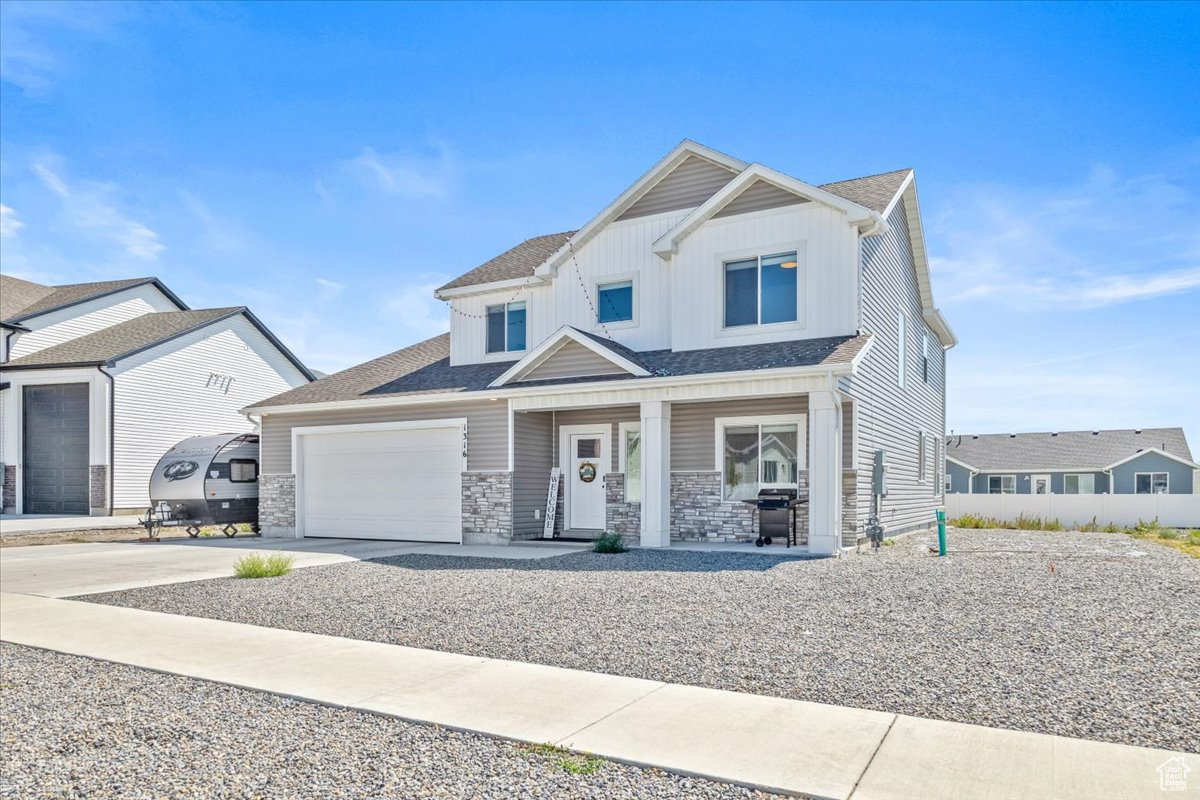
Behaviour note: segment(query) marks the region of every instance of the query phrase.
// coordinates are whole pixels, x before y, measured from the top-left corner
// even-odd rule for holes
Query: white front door
[[[606,428],[582,431],[578,430],[569,432],[563,426],[566,437],[565,479],[566,491],[566,527],[570,529],[587,530],[601,530],[605,528],[605,508],[606,502],[603,476],[609,469],[612,459],[608,449],[611,432]]]
[[[1051,482],[1050,475],[1042,474],[1036,474],[1031,476],[1031,494],[1047,495],[1051,493]]]

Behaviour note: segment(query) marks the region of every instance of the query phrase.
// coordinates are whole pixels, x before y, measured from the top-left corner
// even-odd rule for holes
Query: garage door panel
[[[301,436],[303,482],[302,495],[304,535],[451,542],[461,541],[461,430],[456,427],[445,428],[323,433],[309,433]]]

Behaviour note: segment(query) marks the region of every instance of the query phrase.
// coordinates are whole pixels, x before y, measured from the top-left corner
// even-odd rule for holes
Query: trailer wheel
[[[231,524],[227,524],[222,530],[227,537],[232,538],[236,535],[237,531],[237,527]]]
[[[187,532],[190,538],[198,538],[200,532],[200,528],[193,525],[191,525],[186,528],[186,532]]]
[[[772,537],[768,536],[767,537],[763,537],[763,541],[765,545],[769,546],[771,545],[773,541]]]
[[[756,548],[757,547],[763,547],[764,545],[764,540],[762,537],[758,537],[755,541]]]

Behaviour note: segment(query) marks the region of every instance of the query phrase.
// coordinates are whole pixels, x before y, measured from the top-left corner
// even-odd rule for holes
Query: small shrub
[[[882,543],[884,547],[885,546],[890,547],[896,545],[896,540],[890,537],[884,539]]]
[[[1078,527],[1079,532],[1097,532],[1101,529],[1098,523],[1097,517],[1094,516],[1091,521]]]
[[[1022,512],[1011,527],[1020,530],[1046,530],[1044,522],[1041,517],[1026,514]]]
[[[595,553],[625,553],[628,549],[621,534],[617,533],[605,533],[595,540],[592,548]]]
[[[1003,527],[1001,523],[996,519],[974,514],[966,514],[949,521],[950,525],[957,528],[970,529],[986,529]]]
[[[1105,525],[1101,528],[1101,531],[1107,533],[1119,533],[1123,531],[1121,527],[1115,524],[1110,522]]]
[[[561,747],[551,744],[537,744],[524,747],[532,754],[551,759],[558,767],[571,774],[582,775],[594,774],[604,767],[605,762],[601,759],[586,754],[576,753]]]
[[[255,553],[251,553],[244,556],[235,562],[234,569],[235,578],[252,578],[275,577],[286,575],[291,572],[294,562],[294,556],[278,553],[267,556]]]

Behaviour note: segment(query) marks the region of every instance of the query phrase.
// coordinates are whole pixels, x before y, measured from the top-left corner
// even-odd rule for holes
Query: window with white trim
[[[642,502],[643,492],[642,467],[642,447],[640,429],[640,423],[619,423],[620,445],[619,453],[621,468],[625,478],[625,502]]]
[[[1140,472],[1135,474],[1135,494],[1165,494],[1169,493],[1169,474],[1165,472]]]
[[[722,475],[722,498],[733,501],[754,499],[761,488],[779,488],[796,487],[798,483],[798,471],[803,462],[803,419],[783,417],[774,419],[764,418],[760,420],[737,418],[717,419],[720,468]]]
[[[897,374],[898,386],[902,388],[905,386],[906,336],[906,317],[902,311],[897,313]]]
[[[632,279],[609,283],[599,284],[597,288],[598,303],[597,314],[597,322],[602,323],[613,323],[630,321],[634,320],[634,288]]]
[[[793,322],[798,321],[797,284],[797,253],[793,251],[741,260],[725,262],[723,271],[724,291],[724,328],[743,326]]]
[[[929,383],[930,379],[929,374],[929,339],[928,334],[923,334],[922,339],[922,377],[925,383]]]
[[[526,303],[522,301],[488,306],[486,310],[486,353],[494,353],[524,351],[526,347]]]
[[[952,475],[948,470],[944,475],[943,488],[944,493],[951,493],[953,488],[953,484]]]
[[[988,494],[1016,494],[1016,486],[1015,475],[994,475],[988,477]]]
[[[1095,474],[1083,473],[1081,474],[1065,474],[1063,479],[1064,481],[1064,494],[1095,494]]]

